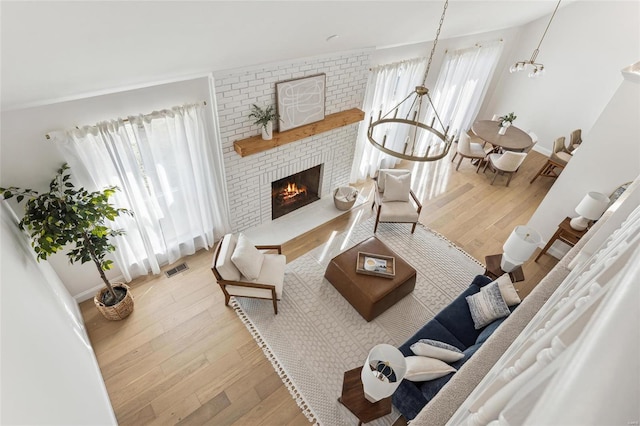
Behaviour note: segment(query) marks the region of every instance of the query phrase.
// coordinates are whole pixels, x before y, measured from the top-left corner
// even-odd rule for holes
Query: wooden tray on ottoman
[[[388,256],[380,254],[376,254],[364,252],[358,252],[358,256],[356,266],[356,272],[362,274],[392,278],[395,276],[395,258],[392,256]],[[364,268],[364,263],[366,258],[373,258],[379,260],[386,261],[386,269],[383,271],[371,271]]]
[[[325,272],[325,277],[366,321],[370,321],[392,306],[401,299],[413,291],[416,280],[416,270],[374,236],[358,244],[333,258],[330,262]],[[359,252],[368,253],[374,253],[378,256],[383,255],[394,259],[394,276],[367,275],[356,272]]]

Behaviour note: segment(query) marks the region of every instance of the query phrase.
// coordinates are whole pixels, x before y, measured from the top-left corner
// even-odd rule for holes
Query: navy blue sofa
[[[463,351],[465,357],[450,364],[458,370],[470,358],[506,318],[498,319],[480,330],[476,330],[471,316],[466,297],[480,291],[480,288],[494,281],[483,275],[477,275],[469,287],[403,344],[399,349],[405,356],[414,356],[409,346],[421,339],[431,339],[447,343],[454,346]],[[392,400],[394,405],[403,415],[408,420],[413,419],[450,379],[456,373],[451,373],[438,379],[424,382],[415,382],[403,380],[393,395]],[[516,305],[509,308],[512,312]]]

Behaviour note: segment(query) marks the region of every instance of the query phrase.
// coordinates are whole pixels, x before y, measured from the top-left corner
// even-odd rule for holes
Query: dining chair
[[[582,141],[581,136],[581,129],[577,129],[573,131],[572,131],[570,135],[570,139],[569,143],[567,147],[567,152],[572,153],[578,148]]]
[[[556,178],[558,177],[560,172],[566,165],[573,156],[565,150],[565,137],[563,136],[555,140],[552,152],[546,162],[536,175],[531,179],[530,184],[536,180],[538,176],[542,176]]]
[[[421,203],[410,187],[411,179],[411,171],[404,169],[380,169],[374,179],[375,188],[372,209],[377,205],[376,218],[374,228],[374,234],[377,230],[378,224],[383,222],[392,223],[409,223],[413,224],[411,233],[414,233],[422,207]]]
[[[483,170],[483,173],[489,167],[495,172],[491,183],[492,186],[498,175],[508,174],[506,185],[508,187],[514,172],[516,172],[528,154],[524,152],[505,151],[503,154],[494,153],[487,155],[487,161]]]
[[[491,152],[492,148],[485,148],[479,143],[471,142],[471,139],[467,133],[462,133],[458,141],[456,153],[453,155],[452,163],[459,154],[460,158],[455,168],[456,172],[464,158],[469,158],[472,162],[474,159],[478,161],[476,172],[477,173],[483,160],[488,153]]]

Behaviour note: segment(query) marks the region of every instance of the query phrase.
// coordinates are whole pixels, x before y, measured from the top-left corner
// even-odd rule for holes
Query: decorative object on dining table
[[[260,125],[261,133],[263,140],[271,140],[273,135],[273,121],[276,121],[280,119],[278,114],[272,104],[263,109],[259,107],[255,104],[252,104],[251,112],[248,117],[255,119],[254,124]]]
[[[513,112],[510,113],[503,116],[499,117],[498,122],[499,120],[499,128],[500,126],[498,133],[503,136],[506,132],[508,127],[510,127],[513,123],[517,117]]]
[[[508,273],[513,271],[529,259],[542,240],[540,234],[534,229],[530,227],[521,225],[516,227],[505,242],[503,246],[504,251],[501,259],[500,268],[504,271]]]
[[[610,200],[606,195],[596,192],[588,192],[574,210],[580,215],[578,217],[571,219],[570,226],[575,230],[581,231],[586,229],[591,221],[599,219],[609,205]]]
[[[395,347],[388,344],[378,344],[371,349],[366,360],[361,372],[361,376],[365,398],[372,403],[379,401],[392,395],[402,380],[406,372],[406,362],[403,354]]]
[[[512,73],[522,71],[529,65],[534,68],[529,72],[528,77],[533,78],[539,77],[543,75],[545,71],[545,66],[541,63],[536,63],[536,58],[539,52],[539,49],[545,36],[556,13],[560,4],[561,0],[559,0],[553,13],[536,49],[534,51],[530,59],[528,60],[519,61],[514,64],[509,68],[509,72]]]
[[[362,252],[358,252],[356,271],[358,273],[379,276],[387,278],[393,278],[395,275],[395,258],[392,256]]]
[[[449,133],[449,125],[445,126],[442,121],[429,94],[429,89],[425,86],[448,5],[448,0],[445,0],[444,6],[430,55],[422,84],[418,86],[395,106],[385,113],[380,110],[375,121],[372,112],[367,133],[368,140],[377,149],[391,156],[406,160],[421,162],[440,160],[448,154],[456,132]],[[405,145],[395,147],[387,145],[387,136],[388,130],[391,125],[398,129],[409,129],[399,137],[401,141],[406,133]],[[424,109],[422,104],[425,95],[428,101]],[[428,116],[432,117],[428,124]],[[435,128],[437,120],[438,129]]]

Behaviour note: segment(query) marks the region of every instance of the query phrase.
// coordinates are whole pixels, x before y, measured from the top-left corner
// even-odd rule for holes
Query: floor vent
[[[169,278],[183,271],[188,269],[188,267],[186,263],[182,263],[171,269],[166,271],[165,273],[168,278]]]

